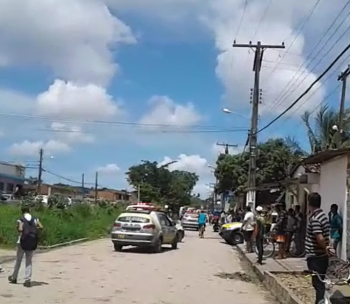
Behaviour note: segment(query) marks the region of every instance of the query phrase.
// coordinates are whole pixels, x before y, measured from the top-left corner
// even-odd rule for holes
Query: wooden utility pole
[[[342,132],[343,128],[343,126],[344,120],[343,122],[345,105],[346,92],[347,82],[347,78],[350,74],[350,65],[349,65],[346,70],[341,73],[338,77],[338,81],[342,81],[342,87],[340,104],[339,115],[339,132]]]
[[[39,151],[39,162],[38,175],[37,190],[37,194],[40,195],[41,193],[42,178],[43,166],[43,156],[44,152],[42,148]]]
[[[82,199],[84,199],[85,189],[85,176],[83,172],[81,182]]]
[[[238,147],[238,145],[236,144],[220,143],[215,144],[218,146],[222,146],[225,147],[225,153],[226,155],[229,154],[229,147]]]
[[[249,135],[249,145],[250,157],[248,177],[248,188],[253,189],[247,192],[247,198],[246,205],[250,204],[253,210],[255,207],[255,199],[256,194],[254,189],[256,186],[256,175],[257,167],[256,169],[257,150],[256,152],[257,144],[258,118],[259,118],[259,105],[261,97],[260,94],[260,75],[261,67],[264,51],[267,49],[284,49],[285,47],[283,43],[280,45],[265,45],[258,41],[257,44],[253,44],[250,41],[249,44],[238,44],[234,41],[233,47],[242,48],[247,48],[254,49],[255,53],[254,61],[253,66],[253,70],[255,74],[254,79],[254,85],[252,103],[252,108],[251,125]]]
[[[95,204],[97,204],[98,196],[98,172],[96,172],[95,177],[95,195],[94,200],[95,198]]]

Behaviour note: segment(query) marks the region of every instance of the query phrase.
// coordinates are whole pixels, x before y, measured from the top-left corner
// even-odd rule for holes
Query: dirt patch
[[[280,284],[281,283],[290,290],[304,303],[314,303],[315,301],[315,293],[311,283],[311,277],[308,277],[304,275],[298,275],[283,273],[279,273],[274,275],[279,279]]]
[[[223,279],[238,280],[245,282],[251,282],[253,281],[251,276],[250,276],[244,272],[238,272],[230,273],[220,272],[220,273],[213,275]]]

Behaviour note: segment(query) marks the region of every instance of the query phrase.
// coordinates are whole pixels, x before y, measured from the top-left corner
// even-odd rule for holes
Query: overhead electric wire
[[[80,184],[83,182],[67,178],[51,171],[47,170],[43,168],[42,171],[50,174],[54,176],[67,181],[70,182],[78,184]],[[83,184],[88,185],[95,185],[95,183],[90,183],[86,182]]]
[[[0,117],[14,117],[32,119],[36,119],[44,121],[55,122],[59,122],[77,124],[95,124],[108,125],[123,126],[146,127],[153,128],[151,127],[167,128],[171,128],[175,130],[182,130],[187,128],[203,130],[220,130],[229,131],[233,129],[238,129],[242,128],[240,127],[223,128],[219,126],[201,125],[195,125],[188,127],[180,125],[172,124],[160,124],[146,123],[134,122],[116,121],[94,120],[89,120],[83,119],[83,120],[58,117],[50,116],[44,116],[27,114],[11,113],[0,113]],[[77,130],[76,132],[78,133],[81,131]]]
[[[310,11],[308,15],[302,24],[294,38],[290,44],[286,51],[283,55],[279,61],[280,62],[283,60],[288,53],[291,48],[296,40],[299,36],[309,20],[317,7],[321,0],[316,0],[316,2]],[[279,65],[279,63],[278,63],[275,68],[270,74],[270,76],[272,75]],[[292,32],[291,36],[293,34]],[[286,37],[285,41],[287,39]]]
[[[262,128],[257,131],[258,134],[269,127],[279,119],[291,109],[307,94],[308,94],[310,90],[314,87],[314,85],[318,83],[330,70],[339,60],[350,48],[350,44],[348,44],[343,50],[332,62],[324,71],[304,92],[286,109],[275,118],[267,124]]]
[[[253,36],[252,40],[254,40],[256,36],[259,31],[260,27],[264,20],[271,5],[273,0],[269,0],[269,1],[259,21]]]
[[[284,121],[288,120],[289,118],[290,117],[295,113],[306,103],[312,98],[321,87],[319,87],[315,90],[297,107],[296,108]],[[334,71],[327,76],[324,82],[326,82],[337,73],[339,69],[341,69],[344,65],[349,59],[350,57],[350,53],[343,61],[338,64],[338,65],[334,70]],[[329,93],[319,104],[316,108],[320,106],[323,103],[333,94],[334,94],[335,90],[339,88],[340,87],[340,83],[336,88]]]
[[[237,37],[240,31],[245,15],[248,4],[248,0],[245,0],[245,1],[242,14],[238,25],[235,37],[236,40],[237,38]]]
[[[275,107],[282,103],[283,99],[285,99],[285,95],[293,88],[293,86],[300,78],[304,73],[297,74],[303,69],[307,70],[310,65],[315,61],[317,57],[326,46],[350,15],[350,12],[348,13],[333,32],[328,38],[323,45],[317,52],[309,62],[309,59],[317,48],[321,43],[331,29],[342,14],[346,8],[346,7],[350,5],[350,0],[347,1],[347,2],[340,11],[333,21],[328,27],[326,31],[318,41],[299,68],[291,79],[290,79],[285,87],[275,99],[272,104],[272,105],[269,109],[270,111]],[[307,72],[307,75],[301,80],[299,84],[287,97],[289,97],[300,85],[306,77],[312,73],[312,72],[317,66],[334,47],[336,43],[334,43],[332,47],[328,50],[314,67],[314,68]],[[337,42],[344,36],[347,30],[338,38]],[[296,78],[297,75],[299,76]]]

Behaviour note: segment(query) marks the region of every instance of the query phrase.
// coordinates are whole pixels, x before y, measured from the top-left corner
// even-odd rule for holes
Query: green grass
[[[79,204],[67,209],[62,209],[32,208],[31,214],[40,219],[44,229],[40,234],[40,246],[49,246],[78,239],[85,238],[93,239],[105,235],[109,232],[114,221],[121,211],[112,207],[104,207],[92,206],[84,204]],[[18,238],[18,234],[16,230],[16,220],[21,217],[21,213],[20,206],[4,205],[0,205],[0,247],[10,248],[15,246]]]

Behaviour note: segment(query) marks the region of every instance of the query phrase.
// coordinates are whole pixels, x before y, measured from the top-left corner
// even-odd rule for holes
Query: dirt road
[[[12,269],[12,263],[3,265],[7,268],[5,274],[0,274],[0,304],[40,304],[53,303],[76,304],[80,303],[89,304],[96,303],[141,304],[197,304],[226,303],[245,304],[250,303],[261,304],[274,303],[268,293],[253,283],[244,282],[238,279],[226,279],[224,273],[234,273],[242,270],[237,253],[233,251],[231,247],[221,243],[217,235],[208,231],[206,239],[199,239],[196,232],[188,232],[183,243],[179,244],[179,250],[166,250],[159,254],[149,254],[136,250],[127,250],[121,253],[112,251],[112,243],[108,240],[103,240],[87,243],[36,255],[34,259],[33,272],[33,287],[28,289],[22,286],[23,268],[17,285],[7,284],[7,277]]]

